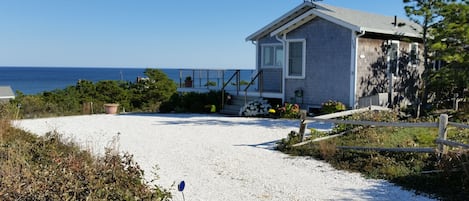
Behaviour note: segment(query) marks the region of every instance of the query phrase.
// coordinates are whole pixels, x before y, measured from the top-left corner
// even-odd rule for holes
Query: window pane
[[[301,42],[290,42],[289,45],[289,65],[288,74],[291,76],[302,76],[303,72],[302,73],[303,67],[303,43]]]
[[[266,46],[264,47],[263,48],[263,65],[266,66],[272,66],[274,61],[273,55],[274,54],[273,49],[273,47],[271,46]]]
[[[417,44],[413,44],[411,45],[410,58],[411,64],[417,64],[418,62],[418,46]]]
[[[284,56],[283,55],[283,47],[281,46],[279,46],[275,48],[275,59],[276,57],[275,62],[276,60],[275,65],[278,67],[282,67],[283,65]]]
[[[394,73],[398,73],[396,72],[398,69],[398,51],[398,43],[394,43],[394,41],[391,45],[389,52],[390,60],[391,72]]]
[[[391,61],[396,61],[398,57],[398,44],[396,43],[392,43],[391,45],[390,56]]]

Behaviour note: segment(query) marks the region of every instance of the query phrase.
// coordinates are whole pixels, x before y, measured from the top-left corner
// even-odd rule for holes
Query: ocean
[[[67,67],[0,67],[0,86],[11,86],[14,91],[20,91],[25,94],[35,94],[47,91],[51,91],[57,89],[63,89],[69,86],[74,86],[78,80],[86,80],[95,82],[103,80],[118,80],[135,82],[138,77],[145,77],[144,72],[145,68],[111,68]],[[208,70],[176,69],[162,68],[161,70],[171,79],[175,81],[179,85],[180,82],[184,82],[185,77],[189,76],[193,77],[195,87],[199,87],[205,85],[207,81],[216,82],[218,87],[223,80],[226,82],[235,71],[233,70]],[[249,81],[254,70],[241,70],[241,80]]]

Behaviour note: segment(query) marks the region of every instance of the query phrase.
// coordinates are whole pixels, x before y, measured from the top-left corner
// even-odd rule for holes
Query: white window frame
[[[417,67],[419,64],[420,60],[420,56],[419,43],[413,42],[415,43],[410,43],[409,46],[409,61],[408,65],[413,67]],[[416,46],[416,50],[415,54],[416,58],[414,59],[412,59],[412,46],[414,45]]]
[[[396,49],[397,47],[396,61],[394,61],[395,63],[394,62],[395,67],[394,71],[393,73],[392,71],[393,75],[398,76],[399,74],[399,67],[400,51],[400,41],[398,40],[389,40],[388,43],[389,45],[396,44],[397,44],[397,45]],[[388,54],[390,57],[391,58],[390,52],[388,52]],[[393,62],[391,59],[390,62]],[[391,66],[393,65],[392,63]]]
[[[305,79],[306,71],[305,73],[306,67],[306,40],[304,39],[289,39],[287,40],[286,41],[286,46],[287,52],[285,60],[284,58],[285,67],[286,65],[285,72],[286,78],[293,79]],[[292,75],[289,74],[289,67],[290,69],[289,62],[290,64],[289,59],[290,54],[289,51],[290,47],[290,42],[301,42],[303,47],[302,48],[302,72],[300,76]]]
[[[261,61],[261,65],[260,63],[261,68],[282,68],[285,62],[284,60],[285,48],[284,48],[282,43],[267,43],[265,44],[261,44],[261,57],[260,55]],[[264,48],[267,47],[273,47],[274,55],[273,53],[274,58],[273,59],[275,64],[275,61],[277,61],[276,54],[276,49],[277,47],[281,47],[283,51],[281,56],[282,58],[282,64],[278,65],[277,64],[269,65],[265,65],[264,62]]]
[[[398,61],[400,57],[400,41],[396,40],[390,40],[389,43],[390,45],[395,44],[397,44],[397,49],[396,60]]]

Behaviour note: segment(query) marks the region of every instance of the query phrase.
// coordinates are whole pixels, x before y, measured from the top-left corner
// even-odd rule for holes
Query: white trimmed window
[[[262,68],[281,68],[283,65],[284,56],[283,45],[281,44],[263,44],[261,49],[262,59]]]
[[[390,61],[391,73],[395,74],[393,75],[398,75],[399,73],[399,56],[400,58],[399,51],[399,41],[389,41],[389,45],[388,54]]]
[[[287,72],[286,77],[289,78],[300,79],[304,79],[305,77],[305,68],[306,58],[305,54],[306,50],[305,40],[301,39],[302,40],[288,40],[287,45],[288,55]]]
[[[409,65],[416,66],[419,64],[419,47],[418,43],[411,43],[409,46]]]

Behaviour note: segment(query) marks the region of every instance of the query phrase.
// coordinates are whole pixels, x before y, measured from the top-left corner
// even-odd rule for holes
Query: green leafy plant
[[[82,150],[71,141],[64,140],[61,135],[54,132],[48,133],[43,137],[39,137],[18,129],[11,127],[10,121],[5,118],[0,118],[0,200],[165,200],[169,200],[171,196],[169,190],[156,186],[151,186],[144,178],[144,172],[134,160],[132,154],[117,155],[115,150],[111,148],[107,149],[105,155],[101,157],[92,156],[90,152]]]
[[[346,110],[346,106],[342,103],[338,101],[329,100],[329,101],[322,103],[321,108],[321,113],[326,114],[328,114],[342,111]]]
[[[210,86],[215,86],[218,84],[216,82],[212,81],[207,81],[207,83],[203,86],[207,86],[205,87]]]
[[[151,112],[158,111],[161,104],[168,101],[176,92],[176,84],[165,75],[162,71],[155,69],[147,69],[145,72],[149,79],[142,79],[134,83],[110,80],[105,80],[94,83],[86,80],[79,80],[75,86],[69,86],[63,89],[48,91],[34,95],[25,95],[17,91],[17,97],[10,102],[15,105],[21,105],[18,116],[26,118],[71,115],[81,114],[86,105],[88,109],[96,113],[100,113],[104,112],[103,104],[108,103],[119,103],[121,107],[130,112],[141,112],[139,111]]]
[[[285,104],[281,107],[277,106],[276,110],[278,114],[279,114],[281,118],[299,118],[300,114],[300,107],[298,104],[284,103]]]
[[[176,112],[183,113],[187,112],[194,113],[208,113],[217,112],[221,105],[221,91],[211,91],[207,93],[198,93],[194,92],[180,93],[181,94],[176,93],[167,101],[163,102],[160,107],[160,112],[168,113],[169,112]]]

